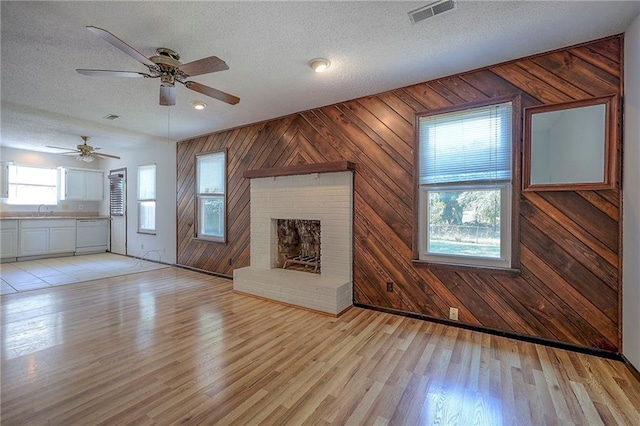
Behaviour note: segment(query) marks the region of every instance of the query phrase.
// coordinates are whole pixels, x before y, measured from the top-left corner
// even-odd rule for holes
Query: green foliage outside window
[[[429,193],[429,243],[431,252],[446,254],[465,254],[492,257],[500,257],[500,189],[494,189],[490,190],[450,191],[433,191]]]

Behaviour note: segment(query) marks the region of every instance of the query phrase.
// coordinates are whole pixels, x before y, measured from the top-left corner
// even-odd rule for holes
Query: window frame
[[[518,271],[520,263],[519,246],[519,210],[522,146],[521,99],[519,95],[501,96],[486,100],[416,113],[414,117],[414,164],[415,168],[414,179],[414,205],[413,262],[431,267],[439,267],[459,269],[469,268],[475,271],[489,270],[494,271]],[[457,182],[426,185],[420,185],[420,119],[424,117],[465,111],[502,104],[511,102],[512,115],[511,178],[510,182],[484,182],[480,181],[476,184],[462,183]],[[501,191],[501,199],[508,193],[506,204],[501,202],[501,219],[504,214],[508,221],[501,220],[501,251],[504,245],[504,257],[508,260],[501,263],[500,259],[479,257],[432,254],[427,256],[423,255],[428,237],[427,232],[428,192],[451,190],[487,189],[505,186]]]
[[[194,163],[194,214],[195,218],[194,237],[195,239],[213,243],[222,243],[226,244],[227,240],[228,219],[227,204],[227,189],[228,185],[227,166],[227,150],[223,149],[195,154]],[[216,155],[222,155],[223,159],[222,163],[223,167],[222,174],[224,187],[222,192],[199,192],[200,184],[200,159]],[[201,231],[201,226],[203,222],[201,215],[202,207],[202,203],[207,200],[216,199],[222,199],[223,205],[223,214],[222,235],[207,234]]]
[[[5,163],[6,169],[6,178],[7,194],[6,203],[10,205],[35,206],[39,205],[52,206],[57,206],[58,202],[58,189],[59,185],[58,180],[58,169],[51,167],[42,167],[27,165],[20,165],[10,162]],[[53,185],[41,183],[32,183],[16,182],[12,181],[12,168],[19,169],[36,169],[44,171],[45,170],[52,174],[51,178],[54,183]],[[12,187],[16,187],[31,187],[52,188],[54,194],[51,200],[47,200],[43,203],[41,199],[37,199],[24,203],[25,200],[21,198],[12,197]]]
[[[137,233],[144,234],[156,235],[157,227],[157,166],[154,162],[153,164],[139,165],[137,168],[137,185],[136,189],[137,205]],[[153,168],[153,174],[154,178],[153,187],[153,197],[141,197],[141,170]],[[148,204],[153,203],[154,228],[143,228],[141,220],[143,216],[142,213],[143,204]]]

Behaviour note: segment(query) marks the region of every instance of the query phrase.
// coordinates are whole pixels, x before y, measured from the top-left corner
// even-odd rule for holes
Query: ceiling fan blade
[[[160,105],[165,106],[170,106],[175,105],[176,101],[176,93],[174,85],[160,85]]]
[[[237,104],[241,100],[237,97],[232,95],[199,83],[191,81],[188,81],[184,83],[187,88],[211,97],[233,105]]]
[[[97,157],[105,157],[117,159],[121,159],[120,158],[119,156],[111,155],[112,154],[98,153],[94,152],[90,154]]]
[[[119,49],[128,55],[147,66],[156,69],[156,64],[154,63],[141,53],[114,35],[107,31],[103,29],[93,26],[87,26],[86,28],[90,31],[103,39]]]
[[[215,56],[208,57],[181,65],[181,66],[177,68],[187,76],[193,76],[221,71],[230,69],[225,62]]]
[[[99,70],[91,69],[76,69],[77,72],[83,75],[95,77],[138,77],[151,78],[152,76],[148,74],[138,72],[128,71]]]
[[[72,149],[64,147],[52,146],[47,145],[46,147],[50,148],[59,149],[70,151],[77,152],[77,150],[76,149]]]

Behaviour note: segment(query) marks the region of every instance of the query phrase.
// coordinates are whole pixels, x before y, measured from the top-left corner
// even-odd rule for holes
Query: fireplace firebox
[[[277,235],[277,255],[276,267],[278,268],[299,270],[304,272],[321,273],[321,225],[319,220],[293,219],[276,219]]]

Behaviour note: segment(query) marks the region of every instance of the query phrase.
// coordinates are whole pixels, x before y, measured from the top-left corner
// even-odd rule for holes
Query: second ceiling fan
[[[138,51],[108,31],[94,26],[88,26],[87,29],[135,59],[147,67],[150,73],[130,71],[98,70],[94,69],[76,69],[78,73],[88,76],[109,77],[125,77],[160,78],[161,83],[160,90],[160,105],[167,106],[175,105],[176,99],[175,82],[181,83],[189,89],[230,104],[236,104],[241,100],[237,97],[194,81],[187,81],[188,77],[221,71],[229,69],[226,63],[215,56],[208,57],[184,64],[179,61],[180,56],[173,50],[166,48],[160,48],[156,50],[157,55],[148,58]]]

